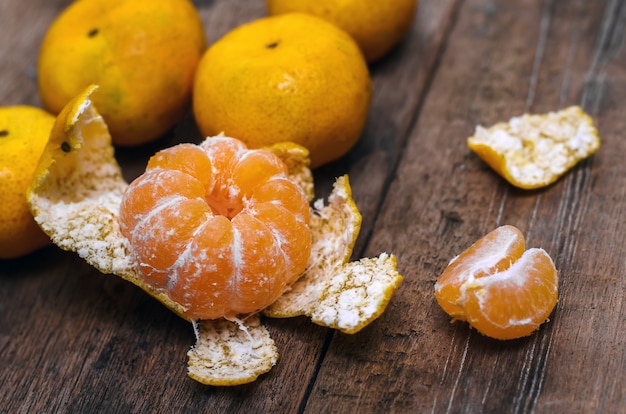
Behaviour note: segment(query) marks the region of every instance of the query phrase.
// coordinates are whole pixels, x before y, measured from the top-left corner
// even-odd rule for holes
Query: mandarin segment
[[[500,339],[513,339],[529,335],[537,329],[542,323],[546,321],[557,302],[557,276],[555,267],[549,255],[542,249],[533,248],[528,250],[507,269],[499,273],[498,279],[491,277],[478,278],[470,285],[466,286],[467,294],[467,300],[465,304],[466,313],[470,316],[469,322],[478,330],[488,336]],[[515,291],[516,295],[511,295],[510,291]],[[475,318],[471,315],[482,315]]]
[[[525,249],[525,244],[523,236],[517,227],[506,225],[501,227],[498,232],[493,232],[474,243],[470,248],[451,260],[449,264],[438,280],[436,295],[440,305],[450,316],[463,320],[465,312],[463,308],[464,294],[463,286],[467,281],[468,277],[479,278],[502,271],[509,267],[513,261],[521,257]]]
[[[275,239],[277,245],[281,246],[286,257],[288,267],[305,270],[310,256],[312,243],[310,230],[307,221],[302,220],[288,210],[279,205],[271,203],[262,203],[254,208],[253,214],[265,224]],[[301,275],[302,271],[292,273],[291,277],[287,279],[289,284]]]
[[[572,106],[557,112],[535,115],[526,114],[512,118],[506,123],[499,123],[487,128],[478,125],[474,135],[467,139],[468,147],[511,184],[522,189],[534,189],[544,187],[554,182],[580,161],[595,153],[600,148],[600,138],[591,118],[579,106]]]
[[[178,170],[191,176],[198,180],[205,188],[210,188],[212,185],[213,174],[211,162],[205,151],[193,144],[183,143],[160,151],[150,158],[147,165],[147,170],[157,168],[161,168],[171,170]]]
[[[140,273],[153,282],[154,287],[163,289],[167,288],[170,273],[169,269],[176,265],[180,258],[185,252],[188,245],[194,236],[199,226],[205,221],[210,209],[202,199],[192,199],[181,197],[173,197],[170,201],[160,206],[135,226],[133,231],[128,238],[134,240],[134,254],[143,259],[140,265]]]
[[[230,312],[229,305],[234,300],[233,296],[234,292],[228,289],[232,284],[231,276],[235,271],[233,246],[235,238],[232,222],[224,216],[214,216],[204,221],[196,231],[211,237],[194,237],[177,264],[171,271],[170,275],[171,283],[169,290],[169,296],[175,301],[183,305],[187,309],[195,303],[197,312],[207,315],[208,319],[215,319]],[[208,267],[203,264],[211,258],[213,266]],[[191,258],[197,258],[197,260],[188,260]]]
[[[240,158],[236,165],[233,166],[232,173],[233,184],[238,188],[241,193],[240,197],[248,198],[252,196],[256,189],[275,177],[280,176],[286,177],[287,172],[287,168],[283,162],[274,154],[268,151],[250,151]]]
[[[299,221],[308,222],[310,217],[310,209],[306,195],[302,192],[298,186],[288,179],[273,179],[258,187],[251,198],[252,202],[257,205],[264,203],[271,203],[282,207],[293,214]]]
[[[452,260],[435,284],[435,296],[442,309],[456,320],[466,321],[484,335],[498,339],[514,339],[530,335],[547,319],[556,305],[558,297],[558,274],[552,259],[543,249],[534,248],[526,250],[522,233],[515,226],[506,225],[498,228],[486,235]]]
[[[289,260],[290,252],[283,248],[277,241],[265,221],[247,212],[243,212],[235,217],[232,221],[235,234],[234,253],[234,259],[237,269],[233,275],[235,290],[233,296],[232,311],[233,315],[254,313],[270,304],[283,292],[289,279],[286,270],[290,266]]]
[[[126,190],[120,209],[120,226],[123,235],[128,238],[132,238],[132,232],[142,218],[152,212],[157,206],[157,201],[167,196],[172,201],[183,199],[203,198],[206,192],[205,188],[200,181],[189,175],[177,170],[167,170],[159,168],[149,170],[144,174],[143,179],[134,181]]]

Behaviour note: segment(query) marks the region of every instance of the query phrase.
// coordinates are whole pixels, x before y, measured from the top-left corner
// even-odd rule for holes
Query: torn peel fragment
[[[258,315],[254,315],[239,323],[223,319],[211,321],[199,321],[198,326],[198,339],[195,345],[188,351],[188,373],[191,378],[205,385],[222,386],[228,386],[239,385],[255,381],[260,375],[269,371],[276,363],[278,359],[278,353],[276,347],[267,330],[261,323]]]
[[[142,281],[137,272],[125,238],[121,235],[118,222],[119,208],[123,194],[127,186],[115,157],[108,128],[90,99],[98,88],[92,85],[65,106],[57,118],[52,130],[47,146],[40,160],[27,195],[29,206],[37,223],[56,245],[65,250],[76,252],[81,258],[104,274],[114,274],[138,286],[183,318],[185,310],[162,293],[152,288]]]
[[[329,281],[311,315],[311,319],[316,324],[336,329],[348,334],[353,334],[359,331],[381,315],[384,311],[388,303],[403,279],[396,270],[396,257],[384,253],[376,258],[366,258],[340,266]]]
[[[474,135],[467,140],[468,147],[511,184],[522,189],[535,189],[544,187],[554,182],[580,161],[595,153],[600,148],[600,138],[591,118],[579,106],[572,106],[557,112],[535,115],[527,114],[512,118],[506,123],[498,123],[488,128],[478,126]]]
[[[361,226],[362,218],[353,199],[348,177],[344,176],[337,179],[332,192],[328,199],[329,204],[324,206],[322,199],[316,201],[311,218],[311,229],[313,236],[312,252],[306,272],[275,302],[263,311],[268,317],[283,318],[304,315],[311,317],[314,323],[336,329],[346,333],[356,333],[380,316],[403,279],[396,269],[396,257],[382,253],[378,258],[349,262]]]

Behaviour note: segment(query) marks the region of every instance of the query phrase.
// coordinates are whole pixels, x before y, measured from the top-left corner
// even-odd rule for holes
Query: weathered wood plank
[[[626,349],[623,331],[626,264],[622,254],[626,248],[626,168],[623,163],[626,89],[626,6],[619,0],[432,1],[423,0],[412,33],[391,55],[371,68],[374,85],[372,108],[362,140],[344,159],[315,171],[318,196],[326,196],[335,176],[348,173],[365,222],[354,255],[373,256],[384,250],[396,253],[405,282],[383,317],[358,335],[343,335],[313,325],[304,318],[266,321],[282,355],[278,365],[255,383],[235,388],[207,388],[186,378],[186,351],[193,342],[191,327],[144,293],[118,278],[99,274],[72,254],[50,247],[25,258],[0,264],[0,412],[187,412],[423,412],[531,412],[575,411],[618,412],[626,405]],[[554,258],[561,275],[561,299],[550,322],[531,338],[504,343],[489,340],[461,324],[451,324],[433,299],[433,283],[450,258],[495,226],[506,223],[518,225],[527,236],[528,245],[545,247]],[[476,124],[490,124],[527,111],[541,112],[579,103],[594,116],[603,139],[602,150],[545,191],[524,192],[511,188],[465,148],[465,140]],[[71,0],[7,0],[0,2],[0,105],[24,103],[38,106],[35,65],[40,41],[49,23]],[[235,26],[264,15],[263,1],[195,0],[212,42]],[[157,149],[183,141],[198,141],[200,137],[190,116],[162,139],[141,149],[117,151],[128,180],[140,173],[148,156]]]
[[[51,247],[24,259],[3,263],[0,273],[2,284],[0,300],[3,312],[0,318],[0,386],[3,391],[0,401],[0,410],[75,412],[106,411],[116,412],[169,410],[271,412],[298,412],[308,397],[309,385],[315,378],[325,347],[332,334],[329,330],[315,326],[305,319],[267,321],[281,353],[281,360],[273,370],[256,383],[234,389],[204,387],[185,377],[186,350],[193,341],[193,334],[189,326],[135,287],[114,277],[98,274],[74,255]],[[316,174],[320,196],[326,195],[335,176],[349,171],[355,178],[353,184],[357,201],[363,209],[366,229],[373,223],[381,195],[396,161],[445,34],[451,11],[451,2],[425,2],[419,21],[403,45],[372,69],[375,93],[372,112],[363,140],[348,157]],[[0,97],[2,105],[19,104],[40,105],[36,85],[36,62],[39,45],[49,23],[70,1],[51,1],[42,6],[33,0],[19,1],[2,2],[0,33]],[[237,1],[196,1],[211,42],[232,28],[264,14],[263,2]],[[140,174],[148,157],[157,149],[183,141],[196,141],[201,139],[189,116],[185,121],[163,139],[139,149],[119,149],[117,154],[128,180]],[[415,56],[406,53],[418,50]]]
[[[468,412],[526,412],[535,411],[618,412],[625,406],[626,364],[623,329],[626,264],[624,260],[625,165],[619,160],[626,149],[622,132],[626,118],[623,106],[625,89],[624,6],[617,2],[467,1],[462,6],[439,68],[388,193],[365,252],[371,254],[384,248],[396,252],[406,281],[384,316],[367,330],[368,342],[342,335],[334,337],[307,406],[307,412],[353,411]],[[505,223],[517,225],[527,236],[528,246],[542,246],[550,252],[561,272],[560,301],[550,323],[528,339],[505,342],[489,340],[461,323],[451,324],[434,300],[433,284],[449,260],[490,229]],[[603,140],[602,150],[552,186],[541,191],[527,192],[512,189],[466,149],[465,141],[477,123],[488,125],[528,111],[545,111],[580,103],[595,117]],[[351,381],[341,381],[346,368]]]

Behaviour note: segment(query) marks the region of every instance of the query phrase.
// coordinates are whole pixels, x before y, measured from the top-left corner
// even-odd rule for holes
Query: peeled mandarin
[[[141,276],[151,286],[165,291],[171,300],[181,305],[190,319],[213,319],[257,312],[274,302],[305,270],[311,250],[311,234],[309,228],[309,209],[307,197],[299,187],[287,178],[287,166],[274,154],[265,150],[249,150],[238,140],[220,137],[206,140],[200,145],[183,144],[161,151],[150,159],[146,172],[130,184],[123,197],[120,209],[120,227],[123,235],[128,239]]]

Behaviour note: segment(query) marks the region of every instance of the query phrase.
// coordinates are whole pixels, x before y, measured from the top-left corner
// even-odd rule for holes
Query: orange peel
[[[595,153],[600,148],[600,139],[591,117],[578,106],[572,106],[562,110],[545,114],[527,114],[511,118],[508,122],[498,123],[488,128],[477,126],[474,135],[467,139],[468,147],[511,184],[522,189],[535,189],[547,186],[553,183],[580,161]]]
[[[107,126],[90,99],[98,87],[92,85],[66,105],[58,117],[27,194],[28,203],[37,223],[56,245],[65,250],[76,252],[83,259],[104,274],[114,274],[138,286],[181,317],[193,323],[197,343],[188,351],[188,371],[191,378],[208,385],[224,386],[248,383],[270,370],[278,361],[278,352],[274,343],[258,314],[250,315],[242,320],[192,320],[185,315],[185,310],[161,291],[146,284],[140,277],[131,256],[127,240],[121,234],[118,222],[119,208],[127,183],[116,160]],[[361,217],[352,198],[347,176],[338,179],[326,207],[319,199],[312,209],[311,232],[316,244],[305,273],[287,294],[278,301],[291,309],[282,313],[267,311],[264,315],[285,317],[306,314],[316,323],[350,333],[357,332],[375,319],[383,312],[402,279],[396,269],[396,258],[390,255],[348,263],[360,228]],[[293,143],[280,143],[270,147],[287,165],[290,179],[302,186],[309,199],[314,199],[313,177],[309,167],[308,150]]]
[[[346,333],[356,333],[381,314],[402,280],[402,276],[397,273],[395,256],[382,253],[378,258],[349,262],[361,226],[362,216],[353,200],[348,175],[337,178],[327,206],[320,199],[315,202],[311,219],[313,242],[309,264],[302,277],[291,286],[291,290],[285,293],[263,311],[266,316],[281,318],[303,315],[310,316],[313,322],[323,326],[328,326]]]

